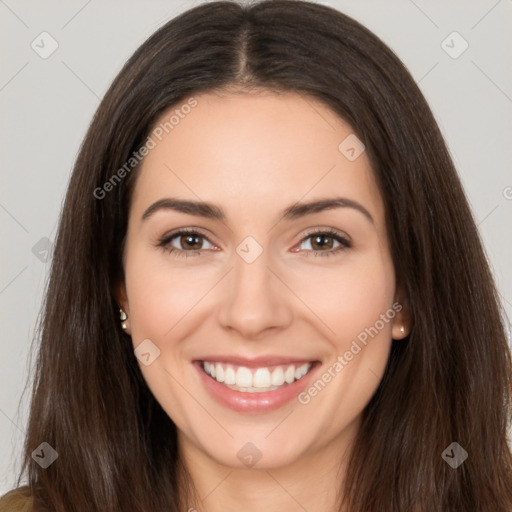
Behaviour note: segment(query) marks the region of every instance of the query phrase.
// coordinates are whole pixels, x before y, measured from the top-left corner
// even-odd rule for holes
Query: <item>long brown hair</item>
[[[385,375],[364,413],[361,429],[352,450],[347,478],[339,493],[351,512],[445,511],[508,512],[512,509],[511,453],[507,443],[511,395],[511,363],[497,293],[470,209],[448,152],[429,107],[410,74],[386,45],[360,24],[332,8],[299,0],[273,0],[242,4],[226,1],[205,3],[174,18],[149,38],[126,63],[101,102],[83,143],[72,174],[59,225],[44,308],[23,466],[18,485],[26,472],[34,500],[57,512],[179,511],[184,490],[179,480],[185,469],[180,464],[175,425],[153,397],[139,370],[130,337],[121,331],[114,291],[123,278],[121,257],[136,166],[104,194],[98,192],[144,143],[157,118],[172,106],[187,102],[192,95],[227,88],[262,88],[273,91],[293,91],[319,99],[349,123],[365,145],[384,201],[397,284],[404,290],[414,324],[408,340],[393,343]],[[41,442],[47,442],[60,454],[56,462],[44,470],[30,456]],[[454,441],[468,453],[468,457],[456,470],[443,460],[442,453]]]

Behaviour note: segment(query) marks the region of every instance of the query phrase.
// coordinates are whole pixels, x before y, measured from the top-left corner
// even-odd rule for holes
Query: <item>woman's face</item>
[[[313,454],[347,444],[357,430],[362,412],[379,385],[388,357],[392,338],[403,338],[404,313],[395,290],[395,278],[385,226],[383,204],[366,155],[349,126],[319,101],[293,93],[279,95],[268,92],[259,94],[202,94],[193,108],[174,107],[159,120],[165,123],[176,109],[181,113],[166,128],[154,131],[134,189],[125,250],[125,280],[118,297],[128,316],[128,327],[144,378],[156,399],[178,427],[180,444],[185,451],[230,467],[278,467],[305,460]]]

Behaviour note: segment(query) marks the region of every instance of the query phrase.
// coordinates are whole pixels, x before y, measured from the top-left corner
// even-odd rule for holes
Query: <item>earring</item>
[[[403,326],[401,326],[400,329],[401,334],[405,334],[405,327]]]
[[[126,324],[127,317],[126,313],[121,307],[120,312],[120,320],[122,321],[121,326],[123,330],[127,329],[127,322]]]

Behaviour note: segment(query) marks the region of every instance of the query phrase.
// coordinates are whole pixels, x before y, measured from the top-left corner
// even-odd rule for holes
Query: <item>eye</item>
[[[324,229],[311,232],[304,238],[300,242],[298,250],[302,250],[306,252],[306,255],[314,254],[316,256],[327,256],[335,254],[352,246],[351,242],[347,238],[337,231],[329,229]]]
[[[214,249],[215,247],[208,239],[206,236],[196,230],[188,229],[182,229],[182,230],[166,235],[161,239],[159,241],[157,245],[169,253],[175,253],[176,256],[186,256],[199,255],[204,250]]]
[[[217,250],[216,246],[203,234],[197,230],[191,229],[182,229],[173,233],[166,235],[159,240],[157,246],[162,248],[166,253],[173,253],[178,257],[198,256],[205,250]],[[306,256],[313,254],[316,256],[329,256],[351,247],[352,245],[348,238],[337,231],[330,229],[324,229],[311,232],[302,239],[297,248],[293,248],[293,252],[304,251]]]

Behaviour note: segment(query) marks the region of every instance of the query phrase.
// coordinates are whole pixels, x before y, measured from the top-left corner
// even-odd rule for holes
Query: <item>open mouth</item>
[[[287,386],[301,379],[311,371],[311,369],[319,363],[318,361],[312,361],[307,363],[293,364],[294,363],[264,367],[250,368],[242,366],[237,366],[229,363],[200,361],[200,366],[207,375],[217,382],[230,389],[241,392],[254,393],[260,393],[274,391]]]

